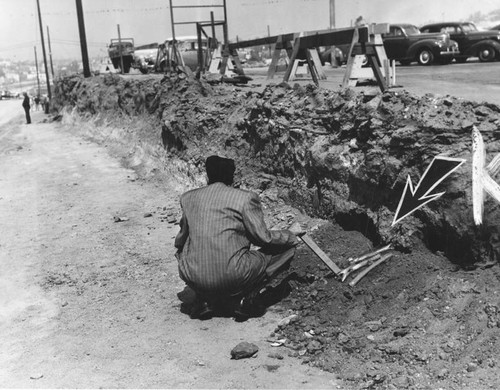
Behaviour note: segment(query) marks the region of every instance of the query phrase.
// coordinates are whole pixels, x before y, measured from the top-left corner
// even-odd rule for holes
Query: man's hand
[[[306,230],[306,225],[305,223],[295,222],[287,229],[289,230],[297,236],[299,237],[304,235],[307,231]]]

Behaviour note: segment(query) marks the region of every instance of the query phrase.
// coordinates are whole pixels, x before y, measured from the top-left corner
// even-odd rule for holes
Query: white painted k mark
[[[486,158],[483,138],[479,130],[474,125],[472,132],[472,191],[473,211],[474,221],[476,225],[481,225],[483,221],[483,215],[485,192],[500,202],[500,185],[493,180],[491,176],[495,176],[500,170],[500,154],[496,155],[485,168],[485,158]]]

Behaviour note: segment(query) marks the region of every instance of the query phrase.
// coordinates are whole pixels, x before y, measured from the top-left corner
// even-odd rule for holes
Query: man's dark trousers
[[[31,124],[30,109],[31,108],[28,108],[24,107],[26,118],[26,120],[27,124]]]

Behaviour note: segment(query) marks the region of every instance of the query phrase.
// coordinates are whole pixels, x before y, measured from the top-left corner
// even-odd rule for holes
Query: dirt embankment
[[[90,82],[80,78],[64,79],[57,87],[58,103],[92,114],[112,112],[133,115],[147,111],[157,118],[163,144],[167,150],[192,166],[192,172],[200,172],[200,165],[210,153],[223,153],[240,161],[242,184],[263,189],[272,184],[281,188],[280,196],[311,215],[335,221],[347,229],[360,231],[376,244],[393,243],[397,249],[408,251],[420,240],[433,251],[442,252],[455,263],[469,265],[479,261],[495,260],[500,257],[500,205],[492,198],[486,196],[483,225],[479,228],[474,225],[472,210],[471,175],[472,129],[474,125],[480,130],[490,159],[500,151],[500,108],[494,105],[473,103],[450,97],[445,98],[427,95],[422,98],[407,93],[361,94],[348,90],[340,93],[311,86],[293,88],[286,84],[269,86],[261,93],[245,88],[228,88],[176,77],[165,77],[161,80],[126,80],[110,75]],[[466,163],[436,188],[436,192],[446,191],[442,197],[421,208],[394,226],[392,222],[408,176],[416,186],[432,159],[439,155],[467,159]]]
[[[260,192],[265,205],[270,205],[272,223],[284,222],[293,217],[293,210],[287,204],[296,206],[312,216],[319,216],[334,222],[320,227],[313,234],[320,247],[343,268],[348,257],[359,255],[381,243],[392,242],[405,252],[396,252],[395,258],[380,266],[354,287],[341,283],[304,247],[300,248],[294,262],[292,288],[281,304],[296,315],[278,327],[268,338],[283,341],[280,352],[335,373],[345,381],[345,388],[399,389],[404,388],[483,389],[500,387],[498,368],[500,314],[499,267],[492,264],[484,270],[478,261],[497,257],[499,205],[487,197],[484,230],[478,231],[472,223],[470,162],[472,125],[477,126],[483,135],[490,159],[500,151],[500,110],[496,106],[466,102],[454,98],[390,93],[371,95],[278,85],[258,91],[248,88],[214,86],[174,77],[151,81],[124,80],[114,75],[88,81],[76,78],[61,81],[57,90],[60,107],[73,105],[82,113],[91,113],[97,125],[111,116],[121,123],[149,111],[148,123],[137,131],[144,144],[131,160],[151,162],[136,166],[156,175],[176,163],[178,172],[194,186],[202,175],[204,158],[214,152],[238,159],[240,185]],[[446,194],[419,210],[392,229],[390,225],[407,176],[416,184],[433,157],[441,153],[467,159],[466,163],[438,188]],[[130,127],[124,127],[114,136],[124,138],[130,136]]]

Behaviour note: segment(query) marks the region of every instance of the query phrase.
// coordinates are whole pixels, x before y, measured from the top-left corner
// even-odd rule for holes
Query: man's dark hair
[[[233,184],[235,168],[235,164],[234,160],[213,155],[207,158],[206,161],[205,166],[208,178],[208,184],[212,184],[217,182],[221,182],[227,185],[231,185]]]

